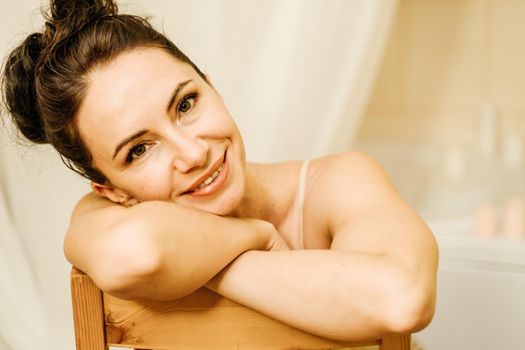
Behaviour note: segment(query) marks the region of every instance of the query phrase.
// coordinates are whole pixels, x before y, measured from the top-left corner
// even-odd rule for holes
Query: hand
[[[274,236],[273,234],[269,242],[268,246],[266,250],[269,251],[289,251],[290,249],[288,246],[286,242],[281,235],[276,229]]]
[[[220,290],[220,285],[223,279],[227,274],[231,267],[239,257],[245,254],[250,254],[250,251],[256,250],[261,251],[289,251],[290,249],[281,235],[272,223],[263,220],[248,218],[239,219],[246,225],[244,228],[249,234],[253,234],[257,243],[250,250],[245,252],[238,257],[209,281],[204,286],[217,293],[222,294]]]
[[[280,233],[277,230],[273,224],[269,222],[261,220],[256,220],[258,225],[260,225],[264,236],[265,242],[264,247],[260,250],[273,251],[286,251],[290,250],[290,249]]]

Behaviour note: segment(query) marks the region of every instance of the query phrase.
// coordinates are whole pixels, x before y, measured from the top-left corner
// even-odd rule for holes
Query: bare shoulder
[[[75,207],[72,214],[72,218],[86,213],[95,210],[103,208],[110,207],[112,203],[93,192],[89,192],[81,198]]]
[[[125,207],[114,203],[100,196],[93,192],[90,192],[81,198],[75,207],[72,213],[70,224],[72,226],[84,225],[89,221],[96,221],[100,224],[106,224],[114,219],[116,214],[124,211]]]
[[[313,198],[326,220],[332,232],[349,221],[364,217],[380,208],[406,206],[398,194],[381,165],[372,157],[366,153],[355,151],[350,151],[317,159],[312,162],[310,191]]]
[[[425,254],[429,257],[437,256],[436,244],[432,234],[428,227],[415,211],[403,200],[394,187],[380,164],[367,154],[359,152],[348,152],[316,160],[312,172],[312,197],[327,225],[332,239],[332,249],[351,250],[390,255],[401,261],[407,262],[407,252],[411,252],[412,263],[416,266]]]
[[[362,176],[379,176],[384,177],[385,175],[384,171],[380,164],[372,157],[366,153],[358,151],[348,151],[343,153],[327,156],[315,160],[313,161],[322,164],[323,169],[328,170],[324,173],[330,177],[337,176],[346,177],[350,174],[346,173],[351,171],[355,178]]]
[[[314,160],[312,166],[312,180],[315,181],[315,186],[324,192],[334,195],[333,199],[341,197],[349,201],[361,202],[366,199],[370,199],[370,195],[378,192],[384,194],[390,192],[392,195],[396,192],[386,173],[380,164],[372,157],[366,153],[355,151],[350,151],[339,154],[328,156]],[[351,193],[351,197],[346,195]]]

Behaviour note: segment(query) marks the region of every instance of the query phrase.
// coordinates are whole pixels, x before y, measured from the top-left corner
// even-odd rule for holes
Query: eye
[[[197,97],[197,93],[193,93],[185,96],[181,101],[178,106],[178,111],[180,114],[184,114],[188,112],[194,105]]]
[[[139,158],[143,156],[152,145],[153,144],[142,143],[134,146],[130,149],[127,155],[126,159],[126,163],[132,163],[134,160]]]

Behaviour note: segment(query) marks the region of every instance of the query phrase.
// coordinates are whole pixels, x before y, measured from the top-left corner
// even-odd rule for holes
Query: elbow
[[[420,331],[428,326],[432,320],[435,312],[435,304],[436,298],[435,283],[429,283],[427,286],[420,283],[414,283],[407,287],[398,289],[399,290],[391,295],[385,318],[386,323],[385,328],[390,333],[412,333]]]
[[[129,220],[114,224],[106,236],[108,241],[104,245],[103,251],[100,252],[100,260],[97,265],[98,271],[94,274],[93,278],[96,284],[105,292],[120,298],[127,299],[141,297],[140,291],[153,280],[158,273],[161,267],[161,262],[160,251],[148,229],[138,221],[134,220]]]
[[[428,261],[421,263],[419,268],[412,269],[412,271],[406,270],[398,276],[398,278],[394,284],[398,288],[392,288],[387,303],[387,319],[386,328],[389,332],[396,333],[412,333],[417,332],[427,327],[431,322],[435,314],[436,302],[436,298],[438,254],[438,247],[433,235],[429,235],[432,239],[428,252]]]

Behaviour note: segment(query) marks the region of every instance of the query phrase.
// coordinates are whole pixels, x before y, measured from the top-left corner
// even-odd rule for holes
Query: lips
[[[197,190],[201,189],[207,186],[215,180],[219,174],[222,169],[222,164],[218,169],[214,171],[212,175],[207,178],[206,179],[206,180],[199,185],[196,189]]]
[[[190,195],[206,195],[216,191],[224,181],[227,172],[226,161],[226,151],[223,156],[219,159],[211,166],[210,170],[198,178],[183,195],[185,194]]]

